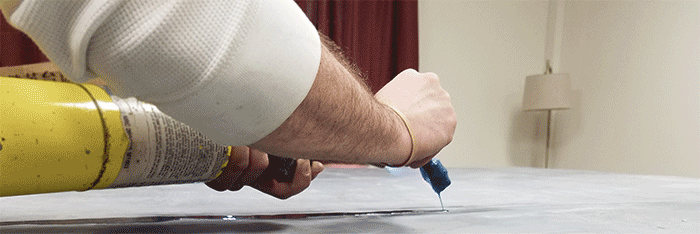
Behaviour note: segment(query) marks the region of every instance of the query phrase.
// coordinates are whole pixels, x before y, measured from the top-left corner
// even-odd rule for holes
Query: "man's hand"
[[[310,165],[309,160],[301,159],[297,159],[297,166],[294,178],[291,183],[278,182],[274,179],[258,180],[258,178],[267,167],[269,163],[267,154],[263,152],[244,146],[233,147],[229,159],[229,163],[223,170],[221,174],[216,179],[206,183],[207,186],[218,191],[239,191],[245,184],[253,187],[260,191],[281,199],[286,199],[301,192],[309,186],[311,182],[323,169],[323,165],[319,162],[314,162]]]
[[[406,116],[409,125],[414,134],[417,145],[412,162],[407,162],[410,167],[417,168],[427,163],[444,147],[451,142],[456,126],[456,116],[450,100],[449,94],[440,86],[439,80],[437,75],[433,73],[419,73],[411,68],[402,72],[375,94],[375,96],[379,102],[395,107]]]

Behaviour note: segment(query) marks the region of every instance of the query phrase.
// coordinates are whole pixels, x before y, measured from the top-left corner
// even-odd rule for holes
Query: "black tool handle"
[[[268,155],[269,164],[267,168],[263,172],[259,178],[258,176],[258,180],[266,180],[275,179],[280,182],[292,182],[294,177],[297,165],[296,159],[288,158],[281,157],[272,155]]]

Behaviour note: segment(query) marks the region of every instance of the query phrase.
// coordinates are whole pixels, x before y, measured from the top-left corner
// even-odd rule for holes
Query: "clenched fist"
[[[449,94],[441,87],[438,76],[433,73],[420,73],[412,69],[409,69],[402,72],[375,94],[375,98],[380,102],[392,106],[404,114],[414,135],[416,144],[413,159],[406,164],[413,168],[417,168],[427,163],[443,148],[452,141],[456,126],[456,115],[452,106]],[[403,157],[408,158],[409,154]]]
[[[228,165],[223,169],[221,174],[215,179],[205,184],[218,191],[236,191],[247,185],[268,194],[281,199],[286,199],[301,192],[307,188],[311,182],[324,168],[320,162],[316,162],[310,163],[309,160],[301,159],[297,159],[297,165],[295,175],[291,183],[280,182],[275,179],[263,178],[258,178],[269,165],[268,154],[246,146],[232,147]]]

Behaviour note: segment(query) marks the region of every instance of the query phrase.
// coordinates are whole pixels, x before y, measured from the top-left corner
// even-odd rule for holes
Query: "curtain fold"
[[[409,68],[418,69],[418,26],[417,1],[373,1],[369,0],[349,1],[333,1],[297,0],[296,2],[320,32],[326,35],[336,42],[350,59],[356,63],[373,92],[376,92],[388,82],[397,74],[403,70]]]

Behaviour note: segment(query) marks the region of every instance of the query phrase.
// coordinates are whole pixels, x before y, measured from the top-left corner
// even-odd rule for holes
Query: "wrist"
[[[391,145],[389,152],[385,155],[390,156],[384,161],[390,166],[394,167],[405,166],[415,159],[414,156],[415,152],[414,139],[411,132],[409,122],[408,124],[407,119],[399,110],[392,106],[387,104],[381,104],[387,113],[388,116],[392,116],[389,119],[390,126],[396,134],[395,138],[395,143]]]

